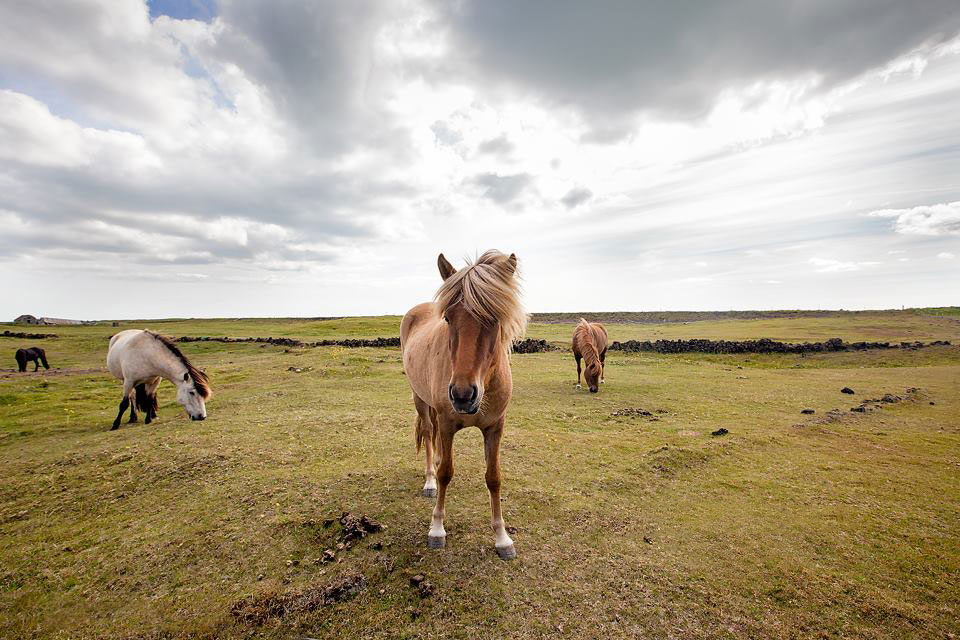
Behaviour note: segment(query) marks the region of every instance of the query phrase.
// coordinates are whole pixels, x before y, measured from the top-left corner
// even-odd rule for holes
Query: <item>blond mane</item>
[[[508,348],[524,336],[528,319],[520,301],[518,279],[515,274],[515,261],[499,251],[489,250],[446,279],[434,296],[440,313],[461,302],[467,311],[487,326],[499,323],[501,329],[500,340]]]
[[[599,361],[599,353],[593,339],[589,324],[585,319],[581,318],[574,332],[574,338],[585,361],[589,364],[593,362]]]

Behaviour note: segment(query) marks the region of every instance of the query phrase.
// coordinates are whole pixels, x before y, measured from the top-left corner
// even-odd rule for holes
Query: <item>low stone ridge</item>
[[[257,337],[241,337],[237,338],[212,336],[183,336],[174,339],[175,342],[189,343],[194,342],[247,343],[261,343],[279,346],[308,348],[313,347],[336,346],[352,348],[371,347],[400,347],[400,337],[379,337],[371,339],[359,339],[323,340],[311,342],[291,338]],[[535,353],[553,350],[546,340],[528,338],[515,344],[512,350],[516,353]]]
[[[939,346],[950,345],[949,341],[934,341],[930,343],[914,342],[904,342],[897,344],[886,342],[845,342],[839,338],[833,338],[823,342],[803,343],[788,343],[765,338],[757,340],[736,341],[700,339],[643,341],[631,340],[621,342],[616,340],[609,345],[608,350],[631,352],[682,353],[694,352],[727,354],[744,353],[783,353],[787,354],[828,352],[859,351],[871,349],[917,349],[929,346]]]
[[[244,337],[240,338],[201,336],[184,336],[173,339],[176,342],[210,342],[233,343],[260,343],[290,347],[310,347],[337,346],[353,348],[370,347],[400,347],[400,337],[362,339],[322,340],[312,342],[307,342],[291,338],[255,337]]]
[[[59,337],[55,334],[35,333],[16,332],[12,332],[8,330],[4,330],[0,337],[5,337],[23,339],[37,339],[54,338]]]
[[[552,349],[546,340],[530,338],[527,338],[514,344],[513,349],[513,353],[536,353],[550,351]]]

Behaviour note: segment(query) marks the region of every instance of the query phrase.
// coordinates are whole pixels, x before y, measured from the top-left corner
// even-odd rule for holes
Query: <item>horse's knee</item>
[[[453,469],[447,465],[441,465],[437,471],[437,478],[438,482],[444,485],[448,484],[452,479],[454,475]]]
[[[501,481],[499,476],[494,477],[492,476],[486,476],[486,485],[489,492],[493,493],[499,491],[501,486]]]

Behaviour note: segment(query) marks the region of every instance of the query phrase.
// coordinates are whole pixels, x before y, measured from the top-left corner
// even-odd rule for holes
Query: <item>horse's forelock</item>
[[[435,294],[435,301],[442,314],[455,304],[462,303],[465,309],[484,324],[490,326],[499,323],[501,327],[501,339],[508,346],[522,337],[526,330],[527,316],[520,301],[518,280],[515,273],[515,264],[505,254],[491,249],[472,262],[468,260],[467,266],[447,278]]]

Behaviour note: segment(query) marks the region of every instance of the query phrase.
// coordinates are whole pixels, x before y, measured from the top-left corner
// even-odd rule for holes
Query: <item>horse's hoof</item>
[[[580,384],[577,384],[575,388],[578,390],[580,390],[582,388]]]
[[[445,536],[428,536],[428,547],[432,549],[441,549],[445,547]]]
[[[512,543],[508,546],[504,547],[495,547],[499,557],[504,560],[511,560],[516,558],[516,552],[515,547]]]
[[[119,429],[120,424],[116,423],[114,424],[113,424],[110,430],[115,430]]]
[[[423,488],[422,493],[423,497],[428,498],[436,498],[436,488]]]

